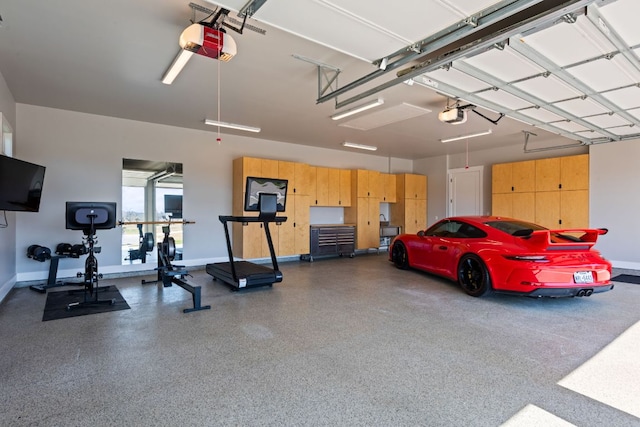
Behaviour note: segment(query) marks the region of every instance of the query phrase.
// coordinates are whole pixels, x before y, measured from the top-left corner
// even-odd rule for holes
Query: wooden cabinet
[[[409,174],[396,174],[396,194],[397,198],[396,203],[390,205],[390,220],[394,225],[398,225],[402,227],[402,232],[411,234],[416,233],[420,230],[426,229],[427,219],[427,177],[423,175]]]
[[[308,253],[309,243],[309,219],[310,167],[302,163],[245,157],[234,159],[233,166],[233,216],[253,216],[258,214],[251,212],[244,212],[244,196],[246,177],[251,176],[288,179],[288,191],[284,215],[289,219],[280,225],[273,223],[269,226],[276,255],[281,256]],[[240,223],[232,223],[234,255],[246,259],[270,257],[268,245],[262,223],[249,223],[244,226]]]
[[[381,192],[380,197],[380,201],[386,203],[395,203],[397,199],[396,194],[396,174],[382,173],[380,175],[380,181],[381,185],[380,188]]]
[[[244,196],[246,176],[279,178],[278,167],[278,160],[244,157],[233,160],[233,216],[257,216],[256,212],[244,212]],[[233,222],[232,226],[234,255],[244,258],[258,258],[270,256],[268,245],[262,223],[250,223],[244,226],[240,223]],[[278,251],[278,227],[274,226],[270,228],[275,251]]]
[[[589,159],[588,154],[574,156],[560,157],[493,165],[492,172],[492,215],[511,217],[533,222],[549,228],[581,228],[589,226]]]
[[[351,171],[351,207],[345,207],[345,223],[352,223],[356,224],[356,249],[366,249],[379,247],[380,207],[380,173],[375,171],[371,171],[359,169]]]
[[[536,185],[535,222],[549,228],[581,228],[589,226],[589,159],[588,154],[580,155],[536,160],[536,173],[535,177]]]
[[[531,178],[535,176],[536,165],[535,167],[535,161],[526,161],[522,162],[516,162],[492,165],[492,193],[531,192],[535,192],[535,179]]]
[[[311,183],[310,198],[310,206],[339,207],[349,206],[351,203],[351,171],[334,168],[320,167],[311,166],[308,179]]]

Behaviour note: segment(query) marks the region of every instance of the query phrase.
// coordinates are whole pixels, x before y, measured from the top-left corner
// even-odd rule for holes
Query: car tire
[[[470,296],[479,297],[485,296],[491,293],[492,291],[491,279],[487,268],[483,261],[476,255],[472,254],[467,254],[462,257],[458,265],[457,273],[458,281],[463,290]]]
[[[392,259],[395,266],[400,269],[408,269],[410,265],[409,264],[408,254],[405,245],[401,242],[398,241],[393,244],[392,251]]]

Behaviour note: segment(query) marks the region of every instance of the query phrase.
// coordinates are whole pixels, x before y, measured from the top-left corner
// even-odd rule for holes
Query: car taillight
[[[549,262],[549,260],[546,256],[542,255],[511,255],[509,256],[505,256],[506,259],[518,261],[540,262],[542,263]]]

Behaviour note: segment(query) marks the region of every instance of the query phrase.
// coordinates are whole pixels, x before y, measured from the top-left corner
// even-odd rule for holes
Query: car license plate
[[[577,271],[579,272],[574,272],[574,282],[578,284],[582,284],[593,283],[593,276],[591,271]]]

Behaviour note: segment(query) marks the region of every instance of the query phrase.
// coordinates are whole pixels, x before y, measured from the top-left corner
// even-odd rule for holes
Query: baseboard
[[[636,262],[618,261],[609,261],[611,262],[613,267],[615,268],[633,270],[640,270],[640,263]]]
[[[13,277],[6,282],[0,286],[0,301],[1,303],[15,285],[17,281],[17,277],[15,274]]]

